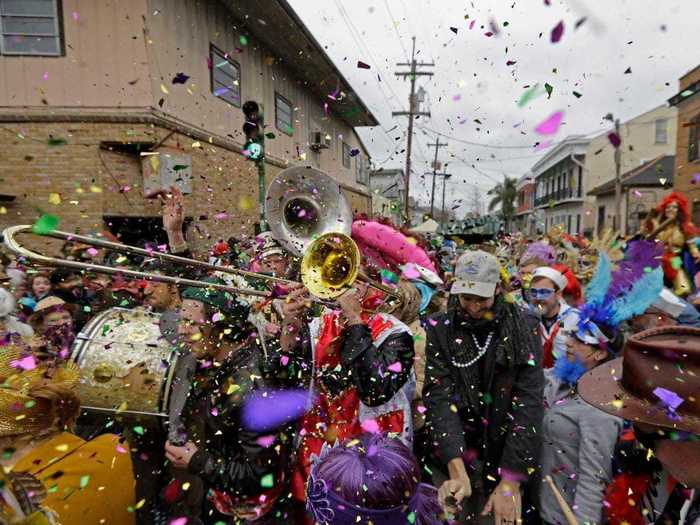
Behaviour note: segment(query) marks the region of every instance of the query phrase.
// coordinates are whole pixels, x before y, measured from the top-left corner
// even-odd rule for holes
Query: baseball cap
[[[500,266],[495,256],[483,251],[466,251],[457,261],[455,272],[455,280],[450,291],[451,294],[465,294],[476,295],[482,297],[493,297],[496,286],[500,281]]]

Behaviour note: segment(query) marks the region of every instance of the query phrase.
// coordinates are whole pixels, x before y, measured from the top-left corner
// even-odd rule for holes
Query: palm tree
[[[506,231],[509,231],[510,223],[515,214],[515,203],[517,196],[517,179],[505,176],[504,181],[498,184],[486,193],[493,196],[489,204],[489,211],[493,211],[496,207],[501,206],[501,210],[504,218]]]

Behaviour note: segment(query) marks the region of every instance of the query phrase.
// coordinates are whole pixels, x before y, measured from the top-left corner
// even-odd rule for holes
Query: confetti
[[[60,194],[56,193],[50,193],[49,195],[48,202],[51,204],[56,205],[60,205],[61,203],[61,199]]]
[[[302,416],[309,409],[311,399],[308,391],[300,389],[291,390],[262,390],[252,393],[245,399],[242,412],[242,420],[244,428],[256,432],[266,432],[277,428]]]
[[[58,227],[60,221],[58,217],[48,214],[44,214],[33,224],[32,229],[33,233],[40,234],[46,234],[54,230]]]
[[[361,422],[361,426],[364,431],[370,433],[379,433],[380,431],[379,426],[376,420],[372,419],[368,419]]]
[[[538,125],[535,130],[538,134],[545,135],[550,135],[555,134],[558,130],[560,126],[563,119],[564,113],[563,111],[557,111],[549,116],[549,117]]]
[[[520,98],[517,103],[518,107],[522,107],[532,100],[537,97],[539,89],[539,84],[535,84],[535,85],[527,89]]]
[[[564,31],[564,22],[560,21],[551,31],[550,39],[552,43],[558,43],[561,39],[563,35]]]
[[[272,488],[274,485],[274,478],[272,474],[267,474],[262,478],[260,483],[263,488]]]
[[[547,83],[546,82],[544,86],[548,96],[547,98],[550,99],[553,91],[553,86]]]
[[[393,363],[387,367],[388,370],[395,373],[399,373],[402,371],[402,367],[401,363],[397,361],[398,362]]]
[[[79,485],[81,489],[87,487],[88,483],[89,483],[90,477],[89,475],[85,475],[80,477]]]
[[[357,68],[364,69],[370,69],[370,65],[365,63],[361,61],[358,61],[357,64]]]
[[[161,82],[160,87],[161,91],[165,94],[169,94],[169,92],[166,86],[162,83]]]
[[[610,132],[607,136],[607,137],[609,141],[613,146],[613,147],[618,148],[621,144],[621,140],[620,136],[616,133],[614,132]]]
[[[184,73],[180,72],[175,75],[172,80],[172,84],[185,84],[190,77]]]

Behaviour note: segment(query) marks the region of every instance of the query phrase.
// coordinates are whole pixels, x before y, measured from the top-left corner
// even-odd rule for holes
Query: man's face
[[[286,274],[288,267],[288,262],[286,257],[280,254],[274,254],[263,258],[260,263],[261,269],[263,273],[267,273],[277,277],[280,277]]]
[[[653,328],[669,326],[674,326],[678,324],[676,320],[661,312],[654,309],[649,309],[641,315],[631,318],[629,324],[633,333],[636,333]]]
[[[45,332],[51,328],[61,327],[64,326],[66,327],[71,326],[72,328],[73,322],[72,317],[69,311],[65,310],[57,310],[49,313],[45,315],[42,324],[43,332]]]
[[[202,302],[188,299],[184,299],[182,303],[180,313],[180,318],[178,326],[178,340],[182,342],[198,359],[202,359],[215,356],[216,351],[216,342],[210,340],[212,328],[211,321],[206,318],[205,306]]]
[[[550,279],[538,277],[532,280],[528,293],[531,302],[545,318],[551,318],[556,316],[559,310],[562,293]]]
[[[173,296],[171,286],[167,283],[148,281],[144,289],[144,302],[157,312],[162,312],[171,307]]]
[[[469,294],[460,294],[459,297],[460,306],[471,318],[477,320],[485,318],[487,314],[493,306],[495,302],[495,295],[487,298]]]

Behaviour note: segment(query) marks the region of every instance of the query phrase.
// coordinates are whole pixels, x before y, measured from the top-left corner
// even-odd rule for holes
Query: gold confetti
[[[250,211],[254,209],[255,204],[255,200],[251,196],[245,195],[241,195],[243,196],[239,196],[238,203],[238,208],[242,211]]]
[[[48,202],[51,204],[56,205],[60,205],[61,203],[61,199],[59,193],[50,193],[48,198]]]
[[[101,187],[95,185],[91,185],[90,190],[93,193],[102,193],[102,191],[103,191]]]
[[[68,445],[66,444],[60,444],[54,447],[55,449],[56,450],[60,452],[64,452],[68,450]]]
[[[611,403],[615,409],[620,410],[623,408],[623,404],[622,400],[613,400]]]
[[[200,333],[195,333],[197,334],[193,334],[190,338],[191,341],[198,341],[202,338],[202,334]]]
[[[160,87],[162,92],[167,95],[169,94],[169,92],[165,85],[161,83]]]
[[[200,148],[202,147],[200,142],[196,141],[197,142],[193,142],[191,146],[193,148]]]
[[[6,207],[2,206],[0,206],[0,214],[6,214],[7,212],[7,211]]]
[[[183,491],[187,491],[190,487],[190,483],[188,482],[184,482],[182,486]]]

